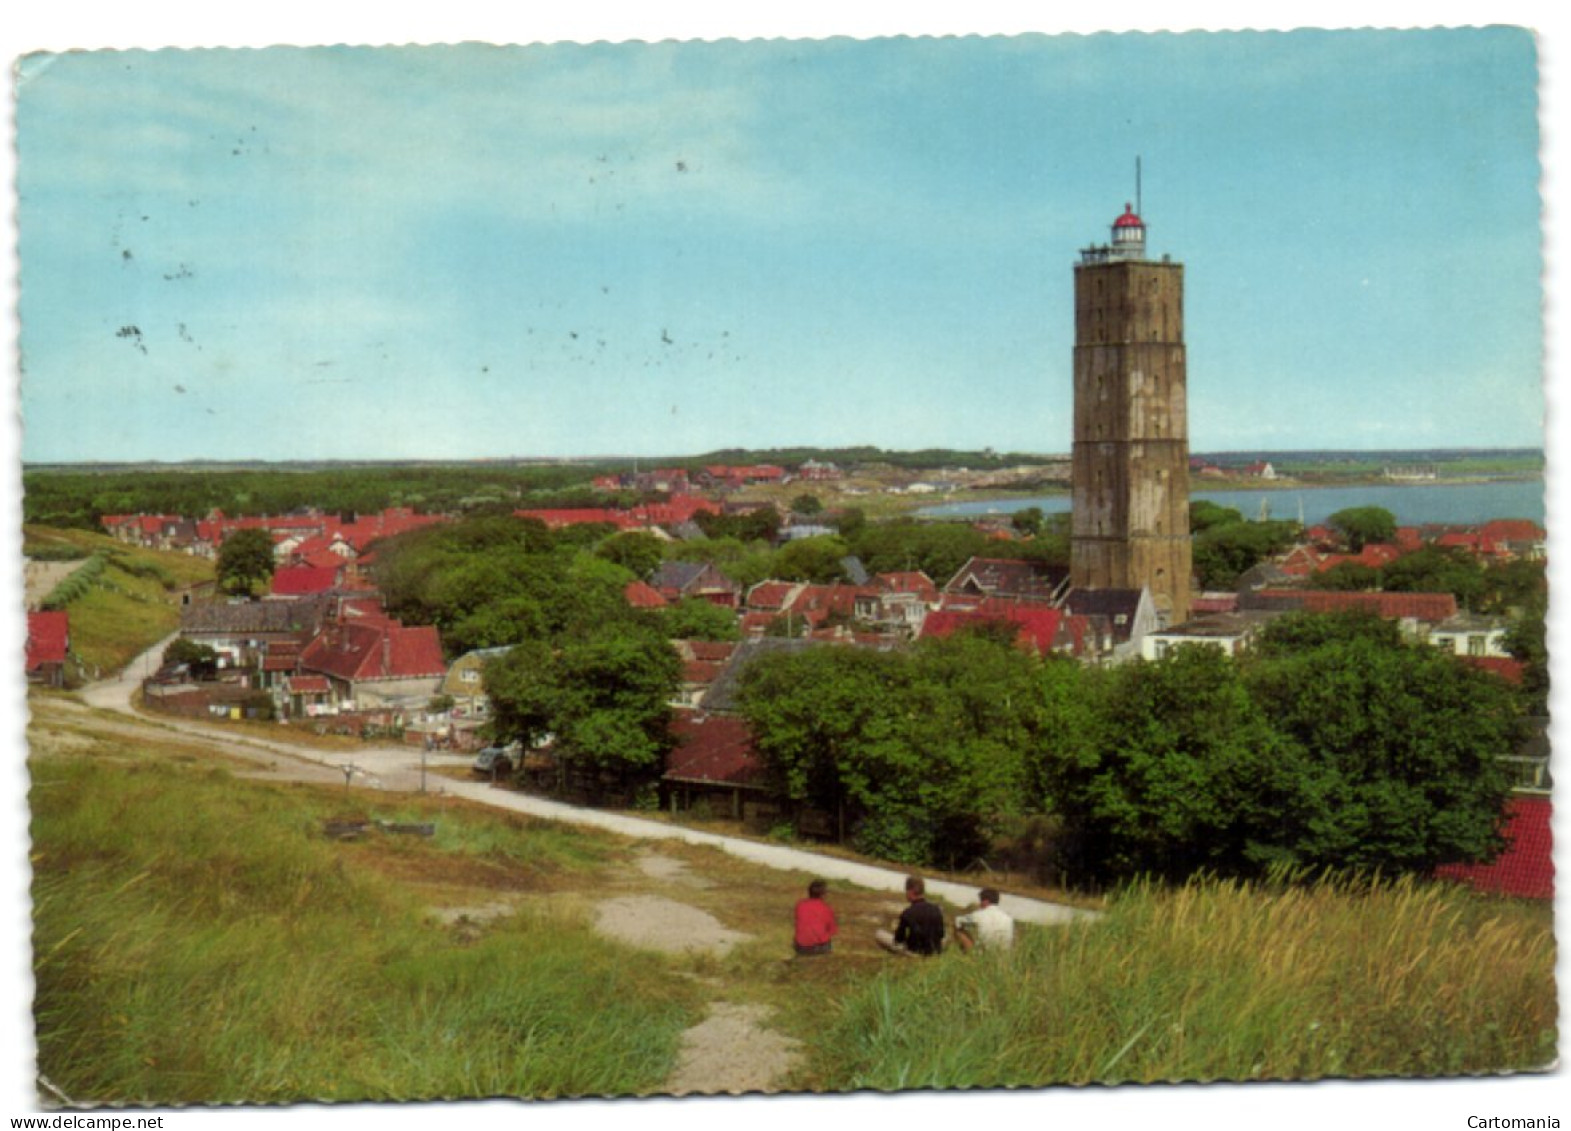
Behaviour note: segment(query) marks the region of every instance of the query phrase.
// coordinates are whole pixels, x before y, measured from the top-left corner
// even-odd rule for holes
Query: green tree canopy
[[[267,531],[255,528],[237,530],[224,540],[219,549],[216,568],[217,583],[221,591],[228,594],[253,596],[265,593],[270,586],[275,564],[273,538]]]
[[[794,514],[809,517],[820,514],[824,510],[822,502],[816,495],[809,493],[804,493],[795,497],[791,503],[791,509]]]
[[[660,564],[664,556],[664,543],[653,535],[643,531],[625,531],[613,535],[599,544],[595,551],[598,556],[626,569],[638,578],[647,578]]]
[[[851,648],[823,647],[759,657],[743,675],[742,703],[757,745],[782,791],[795,800],[845,815],[859,849],[899,862],[965,865],[984,849],[991,821],[1019,807],[1025,775],[1021,752],[1030,745],[1037,720],[1033,687],[1034,658],[983,636],[964,636],[924,643],[910,653],[883,653]]]
[[[1343,509],[1329,516],[1327,523],[1339,532],[1353,553],[1359,553],[1366,544],[1390,542],[1395,538],[1396,524],[1395,516],[1387,509],[1374,506],[1363,506]]]
[[[1212,589],[1228,589],[1235,585],[1240,575],[1260,562],[1291,547],[1302,531],[1297,523],[1284,520],[1264,521],[1212,522],[1192,539],[1193,572],[1204,587]],[[1217,517],[1208,513],[1207,518]]]
[[[1306,865],[1425,872],[1442,863],[1486,859],[1499,849],[1497,826],[1509,783],[1497,757],[1513,752],[1521,735],[1520,707],[1504,682],[1423,645],[1377,640],[1373,631],[1340,638],[1334,633],[1316,647],[1288,646],[1267,629],[1268,649],[1243,667],[1250,692],[1287,742],[1272,776],[1277,795],[1270,800],[1280,822],[1271,845],[1280,858]]]
[[[626,780],[657,772],[671,741],[668,729],[669,705],[680,680],[680,662],[664,635],[639,622],[604,624],[584,634],[566,636],[555,646],[536,640],[515,647],[486,665],[484,681],[494,709],[492,726],[497,738],[535,744],[552,737],[556,754],[563,762],[612,773]]]
[[[735,610],[697,598],[685,598],[663,610],[659,614],[664,631],[671,639],[691,639],[711,641],[735,641],[741,637]]]
[[[1214,527],[1245,522],[1242,512],[1235,508],[1226,507],[1206,499],[1195,499],[1190,502],[1190,528],[1192,533],[1198,534]]]
[[[1017,510],[1011,515],[1011,525],[1017,531],[1032,537],[1042,532],[1045,521],[1045,515],[1041,507],[1033,506]]]
[[[786,544],[777,551],[774,558],[775,576],[782,579],[826,583],[846,580],[842,562],[850,553],[846,540],[837,535],[820,535],[795,540]]]

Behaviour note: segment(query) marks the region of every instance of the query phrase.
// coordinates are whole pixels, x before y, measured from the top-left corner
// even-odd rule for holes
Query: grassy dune
[[[1550,908],[1483,899],[1455,888],[1405,880],[1364,886],[1333,882],[1274,888],[1215,882],[1196,883],[1175,892],[1146,887],[1125,892],[1096,925],[1027,933],[1009,955],[890,968],[847,1003],[830,1037],[815,1052],[821,1073],[837,1087],[886,1089],[1004,1085],[1452,1075],[1543,1067],[1555,1056],[1554,946]]]
[[[86,748],[33,762],[36,1013],[40,1071],[72,1099],[140,1103],[438,1098],[455,1096],[624,1094],[657,1088],[673,1066],[678,1035],[698,1014],[692,984],[669,977],[655,956],[630,953],[598,938],[582,920],[528,897],[607,861],[609,845],[548,825],[443,813],[437,843],[389,838],[380,846],[328,842],[318,830],[342,799],[337,793],[239,781],[224,770],[159,761],[159,752]],[[437,921],[430,910],[475,890],[494,895],[502,886],[521,908],[483,933],[468,934]]]
[[[69,603],[72,652],[86,665],[89,679],[96,672],[108,674],[119,670],[139,653],[175,630],[179,623],[179,590],[213,580],[213,562],[186,554],[131,548],[105,535],[79,530],[24,526],[24,553],[70,546],[88,554],[104,554],[104,569],[92,585]]]
[[[624,1094],[658,1091],[675,1064],[680,1035],[715,998],[774,1006],[773,1025],[801,1041],[803,1056],[788,1086],[823,1091],[1096,1082],[1443,1075],[1535,1068],[1553,1057],[1556,1026],[1551,909],[1413,882],[1127,889],[1097,922],[1073,928],[1023,928],[1014,953],[897,961],[878,952],[870,933],[896,902],[891,893],[832,888],[844,932],[830,959],[789,959],[789,908],[808,878],[769,871],[709,849],[662,842],[658,853],[683,860],[699,882],[655,883],[633,866],[638,844],[439,798],[399,798],[245,779],[198,740],[166,738],[145,746],[95,729],[97,719],[52,708],[32,729],[35,1005],[41,1072],[76,1101],[167,1103]],[[665,956],[612,943],[589,928],[597,899],[650,890],[702,909],[750,938],[727,954]],[[437,823],[434,838],[377,835],[357,843],[326,840],[323,820],[348,815]],[[438,916],[500,901],[513,913],[482,924]]]

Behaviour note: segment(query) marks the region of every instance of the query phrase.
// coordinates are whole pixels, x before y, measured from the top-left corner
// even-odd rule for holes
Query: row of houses
[[[389,507],[378,513],[362,515],[327,514],[313,509],[288,515],[228,517],[217,509],[201,520],[169,515],[104,515],[100,521],[106,532],[119,541],[149,549],[184,552],[215,559],[223,541],[240,530],[262,529],[274,538],[276,557],[319,566],[334,564],[326,555],[331,554],[340,561],[358,559],[375,541],[431,524],[452,520],[446,514],[420,514],[408,507]]]
[[[219,656],[219,669],[243,690],[268,694],[279,717],[301,718],[361,711],[423,712],[447,675],[440,637],[435,626],[406,626],[386,614],[377,595],[342,591],[315,594],[297,599],[191,603],[182,607],[181,637],[210,648]],[[153,696],[169,702],[192,693],[185,672],[162,671],[149,688]]]
[[[1364,544],[1357,553],[1345,551],[1338,533],[1324,524],[1307,528],[1304,542],[1283,556],[1276,565],[1286,577],[1303,578],[1349,563],[1379,569],[1427,547],[1463,552],[1490,566],[1515,561],[1543,562],[1547,552],[1547,534],[1543,528],[1530,520],[1500,519],[1474,525],[1431,524],[1419,526],[1397,526],[1391,541]]]

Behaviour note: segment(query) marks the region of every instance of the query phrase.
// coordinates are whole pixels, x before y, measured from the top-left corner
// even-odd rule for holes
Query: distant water
[[[1307,526],[1322,523],[1332,514],[1349,507],[1376,506],[1389,510],[1401,525],[1482,523],[1497,518],[1528,519],[1543,525],[1545,513],[1543,481],[1536,479],[1458,484],[1373,485],[1350,487],[1296,487],[1288,489],[1234,490],[1192,490],[1191,500],[1203,499],[1241,511],[1247,519],[1260,519],[1263,505],[1272,519],[1303,520]],[[1031,498],[953,503],[924,508],[918,514],[928,517],[957,517],[996,513],[1005,514],[1035,506],[1050,514],[1070,511],[1069,494]]]

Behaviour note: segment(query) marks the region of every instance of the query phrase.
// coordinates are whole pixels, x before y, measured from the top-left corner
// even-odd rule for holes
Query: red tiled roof
[[[731,716],[694,714],[681,711],[673,719],[671,730],[678,741],[667,757],[664,779],[747,787],[763,787],[766,767],[754,750],[749,729],[745,720]]]
[[[1423,621],[1437,623],[1456,615],[1457,607],[1455,596],[1449,593],[1353,592],[1313,590],[1264,589],[1256,595],[1263,598],[1283,598],[1292,600],[1308,612],[1329,612],[1350,609],[1362,609],[1388,619],[1412,618]]]
[[[31,671],[45,664],[64,664],[67,659],[69,640],[69,622],[68,613],[64,611],[45,611],[27,613],[26,670]]]
[[[288,678],[286,682],[288,690],[292,693],[308,693],[323,694],[330,691],[330,686],[326,677],[319,675],[296,675]]]
[[[1492,863],[1467,865],[1457,864],[1440,866],[1435,872],[1436,877],[1469,884],[1480,891],[1534,899],[1553,899],[1554,877],[1552,823],[1552,803],[1546,798],[1515,797],[1508,801],[1504,815],[1507,846]]]
[[[929,613],[922,625],[922,637],[946,637],[965,627],[988,623],[1011,622],[1017,626],[1017,638],[1042,654],[1052,650],[1064,614],[1058,609],[1038,605],[1018,604],[997,604],[972,610],[945,609]]]
[[[1196,615],[1231,612],[1236,611],[1238,604],[1238,593],[1204,593],[1191,599],[1190,612]]]
[[[439,634],[434,626],[407,627],[383,617],[369,617],[363,620],[337,623],[329,626],[310,642],[301,654],[300,666],[350,682],[384,679],[441,676],[447,670],[442,658]]]
[[[1459,658],[1470,665],[1497,674],[1508,682],[1518,685],[1522,683],[1526,666],[1522,661],[1508,657],[1482,656],[1464,656]]]
[[[783,610],[793,595],[803,584],[798,582],[772,581],[764,581],[757,584],[747,592],[745,603],[748,609],[756,611],[777,612]]]
[[[850,619],[854,614],[856,596],[862,593],[877,591],[842,583],[804,585],[789,604],[789,611],[815,624],[832,615],[839,615]]]
[[[684,683],[703,684],[710,684],[717,678],[724,663],[712,661],[694,660],[684,662],[682,679]]]
[[[650,585],[640,579],[635,579],[624,588],[624,597],[633,608],[665,608],[669,603],[665,597]]]
[[[731,657],[737,646],[735,642],[719,641],[692,640],[687,643],[695,659],[708,662],[723,662]]]
[[[306,566],[279,566],[274,572],[272,582],[272,594],[279,596],[297,596],[325,592],[333,588],[338,580],[338,569]]]
[[[1496,519],[1483,524],[1479,531],[1481,535],[1497,542],[1539,542],[1544,540],[1546,536],[1545,531],[1535,523],[1527,520],[1515,519]]]

